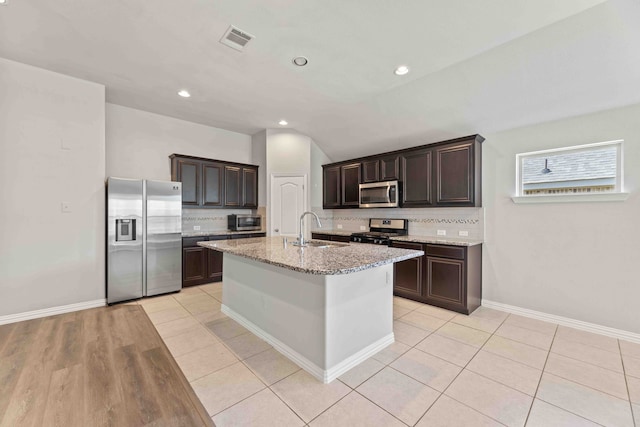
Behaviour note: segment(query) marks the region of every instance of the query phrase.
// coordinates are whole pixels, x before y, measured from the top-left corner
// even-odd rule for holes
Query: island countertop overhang
[[[288,243],[285,248],[282,237],[265,237],[235,240],[211,241],[198,242],[199,246],[239,256],[307,274],[324,275],[348,274],[425,255],[423,251],[417,250],[394,248],[378,245],[355,243],[325,248],[309,247],[301,248]]]

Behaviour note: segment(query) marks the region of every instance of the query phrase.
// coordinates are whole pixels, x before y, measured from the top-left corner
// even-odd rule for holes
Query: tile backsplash
[[[324,229],[337,229],[341,228],[346,231],[360,231],[362,226],[368,231],[368,218],[392,218],[409,219],[409,234],[420,236],[437,236],[437,230],[445,230],[447,237],[467,237],[471,239],[484,239],[484,208],[412,208],[390,209],[347,209],[325,210],[320,207],[311,208],[320,218]],[[199,226],[202,232],[214,232],[227,230],[227,214],[257,214],[262,216],[263,230],[266,226],[267,214],[265,206],[255,210],[245,209],[234,210],[230,209],[183,209],[182,226],[184,232],[196,231],[193,226]],[[469,236],[460,236],[459,231],[467,231]],[[313,225],[312,221],[307,224]]]
[[[314,207],[313,211],[318,214],[325,229],[342,229],[346,231],[360,231],[363,225],[368,231],[368,218],[395,218],[408,220],[409,234],[421,236],[438,236],[438,230],[445,230],[447,237],[467,237],[473,239],[484,239],[484,208],[418,208],[364,209],[345,209],[325,210],[320,207]],[[469,236],[460,236],[459,231],[467,232]]]
[[[183,232],[199,231],[208,232],[215,232],[227,230],[228,226],[227,216],[231,214],[260,214],[259,210],[257,211],[249,209],[239,209],[235,210],[231,209],[189,209],[183,208],[182,213],[182,226]],[[201,228],[198,230],[194,229],[194,226]],[[263,225],[265,221],[263,218]]]

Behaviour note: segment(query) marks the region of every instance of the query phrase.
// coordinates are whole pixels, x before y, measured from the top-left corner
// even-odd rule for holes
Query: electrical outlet
[[[61,202],[61,212],[64,213],[71,213],[71,204],[68,202]]]
[[[199,231],[201,228],[201,226],[193,226],[194,231]]]
[[[461,230],[458,232],[459,236],[463,237],[467,237],[469,236],[469,232],[465,230]]]
[[[446,230],[437,230],[437,235],[440,236],[446,236]]]
[[[366,226],[360,226],[360,230],[362,231],[366,231]]]
[[[337,228],[340,229],[344,228],[343,227],[342,224],[337,224]]]

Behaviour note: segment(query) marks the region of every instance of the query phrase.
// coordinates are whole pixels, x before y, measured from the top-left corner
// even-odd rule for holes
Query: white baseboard
[[[223,304],[220,310],[225,314],[271,345],[278,351],[323,383],[329,383],[358,364],[370,357],[394,342],[394,335],[393,332],[368,346],[331,368],[326,370],[320,367],[290,347],[257,326],[227,306]]]
[[[553,323],[585,331],[603,335],[636,343],[640,343],[640,334],[613,328],[591,323],[569,318],[546,313],[483,299],[481,304],[485,307],[502,311],[530,318]]]
[[[106,306],[106,299],[99,299],[97,300],[88,301],[61,306],[60,306],[43,309],[20,313],[2,316],[0,316],[0,325],[44,317],[82,310],[92,308]]]

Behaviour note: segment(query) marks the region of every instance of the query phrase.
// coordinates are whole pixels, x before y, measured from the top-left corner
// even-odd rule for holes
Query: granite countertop
[[[215,235],[219,236],[220,235],[229,235],[244,234],[263,233],[267,232],[263,230],[242,231],[218,230],[216,231],[192,231],[182,232],[182,237],[197,237]]]
[[[285,249],[282,237],[267,237],[218,241],[198,242],[200,246],[232,254],[299,272],[318,275],[348,274],[424,255],[424,251],[394,248],[377,245],[359,243],[355,244],[335,243],[336,246],[325,248],[310,247],[300,248],[289,243]]]
[[[392,241],[404,241],[420,243],[425,243],[442,244],[460,246],[472,246],[482,244],[483,240],[476,239],[452,237],[428,236],[407,235],[407,236],[390,237]],[[328,229],[315,229],[311,232],[332,235],[349,236],[357,231],[336,230]]]
[[[423,236],[407,235],[405,236],[398,236],[390,238],[393,241],[400,241],[422,243],[427,243],[448,245],[463,246],[473,246],[482,244],[484,241],[477,239],[462,238],[438,236]]]

